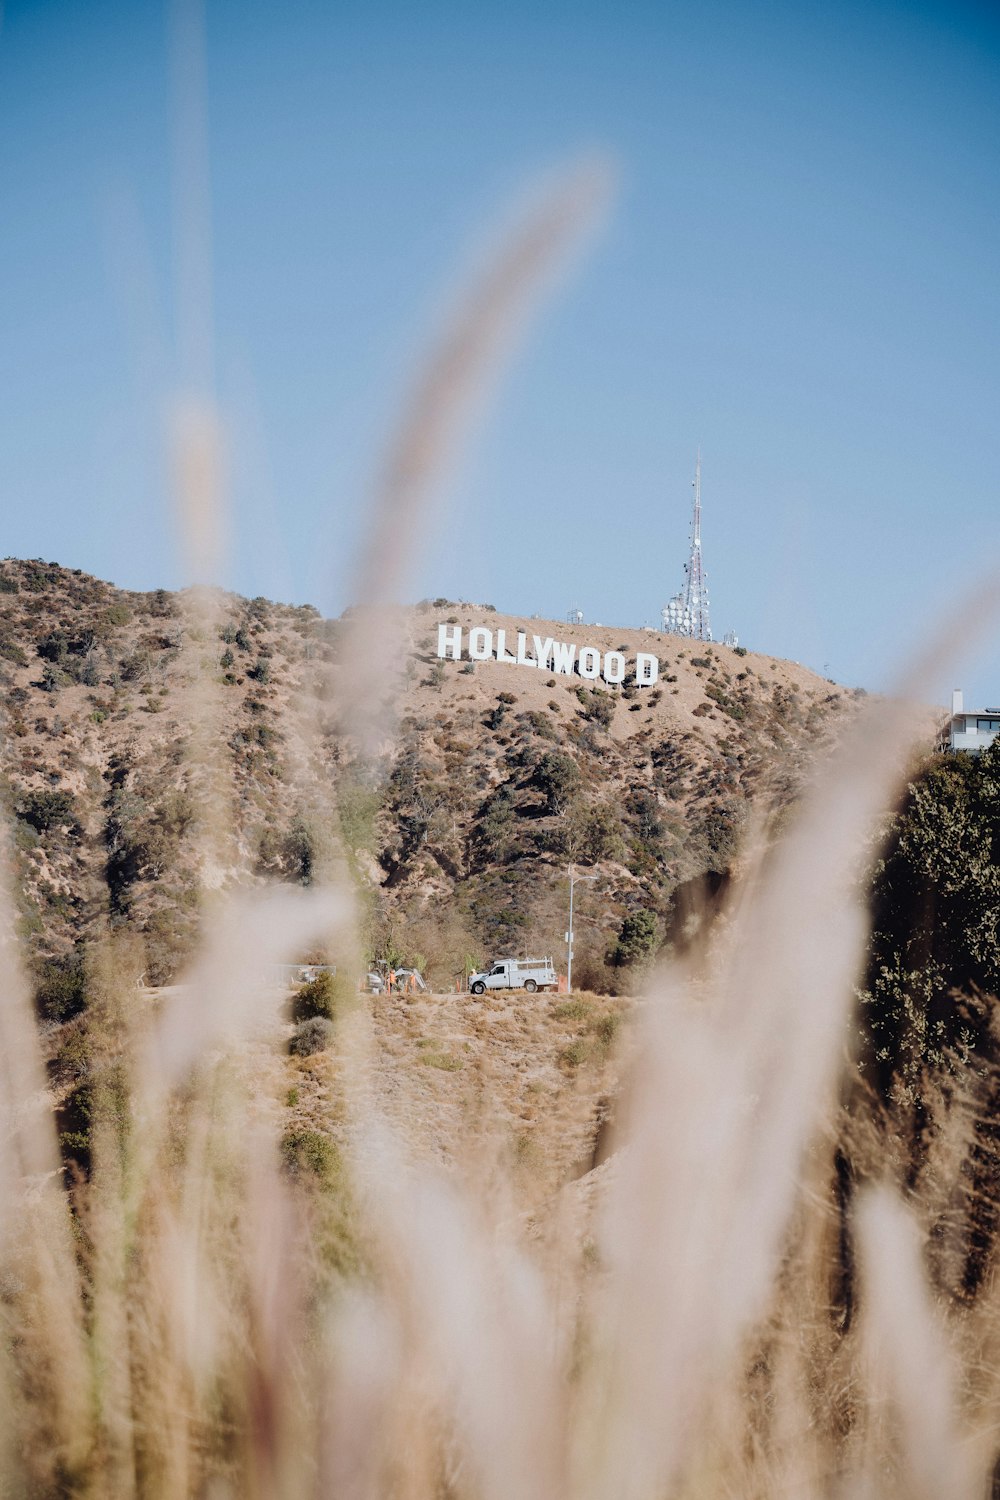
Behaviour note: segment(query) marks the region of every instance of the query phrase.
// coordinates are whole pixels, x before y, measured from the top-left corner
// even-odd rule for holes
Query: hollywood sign
[[[567,675],[577,674],[584,679],[601,679],[612,686],[625,683],[628,670],[626,655],[620,651],[602,652],[594,646],[582,646],[532,634],[530,650],[526,631],[517,631],[513,649],[508,649],[506,629],[500,628],[494,631],[484,626],[471,627],[466,638],[460,625],[438,624],[437,656],[442,659],[462,660],[464,651],[471,662],[491,660]],[[638,688],[656,684],[659,672],[658,656],[648,652],[637,652],[632,665],[633,681]]]

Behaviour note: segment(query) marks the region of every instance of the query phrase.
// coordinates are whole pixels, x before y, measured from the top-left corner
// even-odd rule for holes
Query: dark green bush
[[[626,915],[622,922],[617,942],[608,955],[608,962],[616,967],[625,967],[641,963],[651,958],[657,947],[657,926],[655,914],[651,911],[643,909]]]
[[[23,795],[17,808],[17,815],[38,832],[43,833],[58,827],[68,825],[75,828],[77,824],[74,800],[69,792],[62,790],[38,790],[28,792]]]
[[[474,838],[477,849],[487,860],[502,863],[511,848],[516,832],[515,811],[512,790],[504,783],[494,791],[483,803],[475,825]]]
[[[55,664],[61,664],[67,655],[68,647],[68,639],[65,632],[60,630],[50,632],[38,642],[37,653],[44,659]]]
[[[978,757],[959,754],[935,757],[907,790],[905,802],[893,821],[884,855],[875,868],[872,887],[872,931],[861,1013],[868,1047],[867,1066],[885,1097],[918,1098],[930,1073],[951,1070],[957,1058],[977,1052],[993,1055],[991,1019],[995,1012],[981,997],[1000,995],[1000,739]]]
[[[91,1063],[91,1054],[90,1043],[85,1031],[74,1029],[59,1048],[52,1063],[52,1073],[57,1082],[62,1083],[77,1082],[86,1076],[89,1071]]]
[[[558,813],[564,810],[579,786],[580,772],[574,760],[563,751],[551,751],[542,757],[535,769],[533,780],[546,797],[547,810],[551,813]]]
[[[293,999],[292,1011],[293,1019],[298,1022],[318,1017],[332,1022],[336,1014],[339,998],[335,981],[335,976],[328,971],[321,971],[315,979],[302,986],[296,993]]]
[[[63,1022],[79,1014],[87,1005],[87,978],[85,965],[82,954],[75,953],[65,958],[50,960],[42,964],[35,990],[35,1007],[40,1018],[48,1021]]]

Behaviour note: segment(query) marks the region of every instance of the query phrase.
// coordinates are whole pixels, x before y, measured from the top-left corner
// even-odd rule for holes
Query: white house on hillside
[[[955,689],[952,695],[951,719],[945,730],[948,748],[977,754],[990,745],[1000,732],[1000,708],[989,708],[977,710],[965,710],[962,690]]]

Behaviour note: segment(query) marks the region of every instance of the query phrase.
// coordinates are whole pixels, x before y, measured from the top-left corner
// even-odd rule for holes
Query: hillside
[[[628,912],[652,912],[651,943],[678,939],[693,906],[688,896],[724,885],[750,810],[791,800],[811,756],[834,732],[855,696],[792,663],[648,632],[517,620],[485,607],[426,602],[402,613],[404,643],[396,740],[365,762],[337,727],[338,657],[349,622],[322,620],[315,609],[214,594],[208,607],[188,595],[131,593],[55,564],[9,560],[0,565],[0,681],[5,709],[4,784],[14,830],[25,936],[36,961],[70,962],[75,951],[110,930],[130,939],[135,970],[156,984],[173,977],[196,936],[202,890],[273,879],[307,882],[345,854],[366,896],[367,942],[372,955],[422,962],[438,985],[451,988],[465,961],[505,949],[540,949],[561,957],[569,860],[598,878],[579,887],[577,978],[586,988],[618,990],[621,964],[605,962]],[[654,687],[616,686],[503,662],[439,660],[436,631],[440,623],[544,633],[604,651],[653,652],[660,661]],[[194,739],[189,728],[208,712],[210,741]],[[197,831],[210,823],[215,833],[207,845]]]
[[[206,1473],[234,1474],[233,1431],[251,1433],[246,1472],[255,1476],[284,1395],[370,1377],[365,1352],[400,1346],[400,1374],[384,1386],[389,1414],[441,1356],[440,1329],[471,1330],[468,1386],[497,1368],[511,1327],[562,1347],[543,1424],[589,1371],[589,1348],[634,1348],[651,1330],[640,1381],[671,1331],[713,1322],[752,1256],[773,1258],[772,1290],[740,1323],[705,1466],[673,1494],[700,1496],[723,1464],[742,1476],[749,1430],[761,1483],[728,1485],[734,1493],[772,1494],[786,1406],[831,1474],[871,1437],[860,1404],[845,1413],[843,1392],[867,1389],[872,1266],[863,1223],[872,1183],[894,1182],[906,1199],[910,1249],[930,1269],[937,1313],[960,1323],[974,1374],[964,1420],[993,1473],[996,1244],[1000,1190],[997,895],[999,746],[978,760],[937,756],[915,771],[871,876],[874,924],[865,953],[833,951],[846,925],[825,878],[834,821],[854,819],[853,844],[871,855],[871,830],[852,797],[830,799],[805,863],[776,837],[731,929],[740,962],[697,967],[688,1006],[644,981],[644,958],[689,942],[740,865],[745,831],[779,826],[815,759],[849,719],[856,696],[788,662],[654,634],[513,619],[486,607],[432,601],[398,613],[397,677],[375,679],[399,711],[372,758],[362,756],[350,696],[366,619],[235,597],[129,593],[50,564],[0,564],[0,668],[6,714],[3,777],[49,1088],[7,1069],[11,1128],[51,1104],[56,1137],[17,1205],[4,1300],[38,1494],[124,1493],[122,1485],[64,1486],[51,1455],[74,1454],[75,1473],[104,1472],[105,1406],[85,1447],[52,1435],[62,1369],[87,1393],[92,1347],[69,1336],[78,1327],[130,1374],[143,1493],[187,1442]],[[436,988],[428,994],[356,995],[341,973],[289,993],[276,982],[256,1015],[237,961],[246,926],[223,935],[223,960],[201,989],[171,985],[220,889],[274,880],[304,883],[349,873],[359,891],[368,956],[420,958]],[[593,882],[578,886],[575,994],[454,994],[463,962],[503,947],[546,948],[561,962],[569,861]],[[656,656],[657,684],[611,686],[526,662],[535,633],[629,663]],[[845,985],[817,1072],[824,1003],[812,954],[866,977],[856,1014]],[[439,627],[513,644],[523,632],[526,661],[439,657]],[[380,1306],[392,1315],[346,1327],[343,1361],[310,1366],[321,1316]],[[153,1024],[181,1025],[193,1045],[172,1073]],[[226,1406],[204,1400],[196,1375],[209,1347]],[[40,1288],[55,1308],[62,1288],[82,1315],[39,1318]],[[406,1413],[406,1432],[436,1432],[424,1397]],[[284,1340],[271,1387],[262,1386],[260,1349]],[[433,1451],[425,1494],[451,1493]],[[414,1365],[408,1340],[425,1325],[431,1356]],[[51,1209],[57,1193],[67,1228],[62,1252]],[[183,1415],[158,1449],[168,1402]],[[655,1391],[652,1424],[671,1408]]]
[[[752,803],[758,813],[790,802],[812,755],[833,735],[855,695],[792,663],[714,644],[706,646],[653,632],[518,619],[474,606],[437,601],[418,607],[411,616],[412,677],[405,691],[399,745],[381,808],[373,823],[387,919],[404,923],[412,947],[433,959],[457,946],[461,934],[477,948],[551,951],[566,926],[567,862],[590,867],[598,881],[578,888],[577,977],[584,988],[616,988],[616,975],[605,961],[624,914],[644,908],[656,913],[660,938],[680,938],[685,921],[727,880]],[[656,653],[660,678],[654,687],[615,686],[494,661],[437,660],[437,625],[443,619],[468,629],[484,622],[512,643],[521,629],[634,657],[637,651]]]

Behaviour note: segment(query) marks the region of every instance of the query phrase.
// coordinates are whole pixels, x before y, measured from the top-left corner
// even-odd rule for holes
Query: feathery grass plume
[[[984,1476],[973,1476],[969,1453],[958,1436],[958,1381],[954,1353],[932,1305],[922,1262],[921,1240],[915,1221],[889,1189],[872,1189],[861,1198],[856,1211],[862,1278],[862,1314],[869,1379],[867,1419],[873,1427],[871,1467],[861,1481],[873,1496],[931,1500],[947,1494],[950,1500],[977,1500],[984,1492]],[[886,1455],[894,1461],[887,1474]]]
[[[570,252],[599,219],[609,199],[613,175],[607,162],[587,159],[564,174],[533,205],[514,230],[504,236],[466,292],[458,298],[429,357],[422,363],[398,429],[390,443],[374,497],[372,517],[356,571],[356,602],[362,607],[352,620],[340,692],[343,722],[370,753],[390,726],[371,683],[388,683],[399,623],[392,617],[441,483],[454,460],[471,419],[512,349],[541,293]]]
[[[455,1444],[457,1461],[470,1474],[470,1490],[488,1500],[514,1495],[541,1499],[566,1494],[566,1386],[564,1378],[567,1328],[559,1330],[542,1273],[498,1221],[496,1203],[446,1181],[440,1173],[410,1161],[378,1120],[367,1120],[358,1162],[359,1186],[374,1229],[378,1266],[401,1329],[400,1364],[418,1370],[424,1398]]]
[[[222,620],[222,601],[215,588],[226,548],[226,487],[223,430],[215,394],[211,208],[207,115],[207,75],[203,0],[170,0],[173,156],[175,324],[178,387],[169,416],[169,437],[175,511],[183,558],[195,585],[184,596],[185,629],[182,650],[188,684],[189,764],[201,787],[198,809],[200,879],[207,890],[223,885],[232,859],[232,789],[226,774],[215,646]]]
[[[78,1474],[87,1456],[90,1385],[83,1335],[83,1310],[65,1197],[61,1191],[59,1158],[28,985],[17,954],[15,909],[10,894],[10,850],[7,838],[2,839],[3,868],[0,874],[0,1279],[3,1337],[0,1346],[0,1393],[4,1401],[0,1423],[0,1481],[29,1485],[51,1483],[58,1472]]]
[[[874,821],[893,796],[914,730],[910,692],[863,715],[807,796],[790,831],[766,860],[760,860],[695,1004],[679,971],[665,974],[651,993],[640,1044],[641,1064],[631,1104],[619,1171],[608,1194],[600,1245],[611,1271],[596,1308],[596,1351],[585,1389],[587,1429],[578,1478],[582,1494],[643,1498],[670,1484],[683,1469],[713,1384],[731,1367],[773,1284],[794,1203],[802,1157],[832,1106],[866,929],[858,886]],[[927,678],[951,643],[951,631],[921,662],[915,681]]]
[[[337,933],[348,909],[332,891],[321,887],[305,891],[279,888],[233,896],[215,908],[212,927],[184,983],[167,1000],[150,1037],[141,1066],[141,1099],[150,1103],[182,1085],[187,1076],[216,1048],[237,1052],[258,1033],[275,1028],[284,996],[272,975],[276,964],[292,960],[302,948]]]
[[[278,1172],[280,1112],[265,1092],[269,1057],[281,1074],[276,1049],[284,995],[267,978],[271,965],[335,927],[341,910],[328,891],[275,890],[218,904],[206,946],[185,983],[167,996],[148,1036],[140,1037],[130,1113],[124,1132],[99,1112],[92,1140],[93,1168],[82,1221],[87,1236],[94,1347],[101,1365],[97,1392],[101,1442],[95,1466],[103,1477],[126,1474],[139,1495],[185,1496],[237,1474],[240,1495],[306,1494],[316,1443],[307,1309],[321,1279],[313,1262],[323,1237],[292,1202]]]

